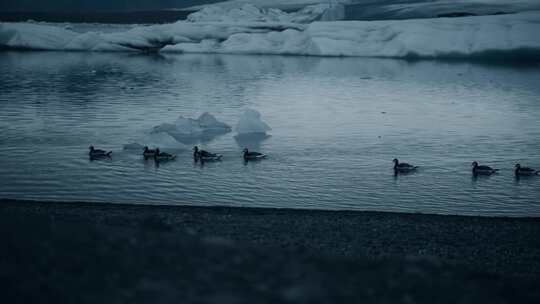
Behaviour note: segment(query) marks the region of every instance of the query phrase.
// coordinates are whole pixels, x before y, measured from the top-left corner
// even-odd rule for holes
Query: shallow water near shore
[[[540,64],[505,65],[467,62],[412,61],[384,59],[214,55],[151,55],[44,52],[0,52],[0,173],[0,198],[106,202],[366,210],[474,215],[540,216],[540,177],[515,179],[513,173],[515,163],[540,169]],[[203,148],[224,154],[221,162],[193,164],[190,144],[179,145],[166,151],[178,154],[176,160],[158,165],[152,161],[144,161],[139,151],[123,150],[123,145],[136,141],[156,125],[173,122],[178,116],[195,117],[207,111],[233,126],[245,108],[257,109],[272,129],[270,138],[246,144],[269,155],[265,161],[244,163],[240,156],[245,144],[234,139],[234,131],[201,144]],[[421,166],[416,173],[395,177],[391,168],[394,157]],[[470,165],[473,160],[501,169],[498,175],[474,179]],[[89,161],[87,153],[89,144],[114,152],[111,160]]]

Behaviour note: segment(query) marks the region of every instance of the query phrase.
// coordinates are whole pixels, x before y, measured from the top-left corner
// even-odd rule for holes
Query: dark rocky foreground
[[[0,230],[3,242],[0,248],[0,302],[6,303],[318,303],[540,303],[540,218],[492,218],[365,212],[347,212],[211,207],[189,207],[0,201]]]

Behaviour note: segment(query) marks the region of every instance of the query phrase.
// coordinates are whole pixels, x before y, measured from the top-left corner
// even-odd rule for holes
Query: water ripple
[[[30,53],[0,52],[0,170],[3,181],[0,185],[0,198],[56,200],[76,200],[133,203],[179,204],[341,209],[483,215],[540,216],[540,178],[514,179],[512,169],[516,162],[539,168],[540,108],[540,72],[520,67],[477,65],[468,63],[408,62],[392,60],[258,56],[187,55],[169,56],[159,59],[148,56],[129,56],[124,54]],[[267,160],[245,164],[240,157],[242,149],[229,133],[202,145],[224,155],[222,162],[194,164],[189,150],[178,150],[177,161],[159,164],[143,160],[138,153],[123,151],[122,146],[156,125],[173,121],[179,115],[193,117],[207,111],[233,126],[244,107],[257,108],[272,128],[271,137],[261,143],[260,149],[271,156]],[[472,179],[470,163],[474,160],[502,169],[498,176]],[[417,173],[395,177],[391,168],[394,156],[420,166]],[[89,144],[113,151],[112,160],[90,161],[86,155]]]

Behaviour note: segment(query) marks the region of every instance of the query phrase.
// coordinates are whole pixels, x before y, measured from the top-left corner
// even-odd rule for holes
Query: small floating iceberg
[[[261,115],[258,111],[251,109],[246,109],[244,113],[241,115],[236,127],[236,131],[237,131],[239,135],[246,134],[261,133],[266,134],[267,130],[268,131],[272,129],[265,122],[261,120]]]
[[[252,109],[246,109],[244,113],[240,117],[235,129],[238,134],[234,137],[239,146],[246,148],[254,149],[252,148],[258,149],[260,143],[270,137],[266,132],[271,130],[270,126],[264,122],[261,118],[261,114],[257,111]]]
[[[196,119],[188,118],[181,116],[176,120],[174,124],[169,123],[165,123],[157,126],[152,129],[152,133],[156,133],[165,132],[174,138],[178,141],[186,144],[195,143],[199,141],[208,141],[220,135],[225,134],[231,131],[231,127],[225,123],[218,121],[214,116],[207,112],[205,112]]]

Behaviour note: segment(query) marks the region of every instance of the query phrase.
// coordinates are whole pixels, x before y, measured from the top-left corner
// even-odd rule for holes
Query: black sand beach
[[[68,203],[47,203],[0,200],[0,230],[4,236],[0,257],[0,280],[2,303],[171,303],[460,303],[540,303],[540,218],[494,218],[391,213],[209,207],[194,207]]]

